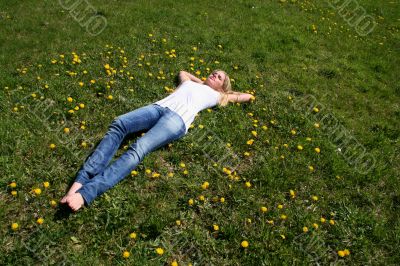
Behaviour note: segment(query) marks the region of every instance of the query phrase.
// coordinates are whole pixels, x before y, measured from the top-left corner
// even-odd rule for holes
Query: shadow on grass
[[[54,219],[52,220],[56,221],[68,219],[74,213],[69,207],[67,204],[59,204],[56,211],[54,215]]]

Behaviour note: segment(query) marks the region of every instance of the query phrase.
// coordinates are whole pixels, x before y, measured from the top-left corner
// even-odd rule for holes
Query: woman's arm
[[[247,102],[251,100],[254,100],[255,98],[252,94],[236,92],[234,92],[227,95],[229,103],[230,102],[236,103]]]
[[[179,77],[180,83],[184,83],[182,82],[189,80],[199,83],[203,84],[203,81],[200,79],[189,73],[185,71],[180,71],[179,73]]]

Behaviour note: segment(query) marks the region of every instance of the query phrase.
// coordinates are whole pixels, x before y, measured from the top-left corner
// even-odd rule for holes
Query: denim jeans
[[[154,150],[184,136],[186,130],[185,125],[181,117],[176,113],[165,107],[160,106],[156,104],[151,104],[120,116],[115,119],[110,126],[108,131],[94,151],[87,159],[84,164],[78,172],[75,182],[81,183],[83,185],[78,191],[82,196],[87,206],[96,198],[115,185],[130,173],[143,160],[145,155]],[[127,151],[111,164],[109,164],[124,138],[131,133],[137,132],[144,130],[148,130],[145,135],[139,138],[129,147]]]

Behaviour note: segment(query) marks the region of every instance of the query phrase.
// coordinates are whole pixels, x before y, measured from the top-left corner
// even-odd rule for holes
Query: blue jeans
[[[160,106],[156,104],[151,104],[117,117],[111,124],[107,133],[91,155],[87,159],[84,164],[78,172],[75,182],[81,183],[83,185],[78,191],[82,196],[87,206],[96,198],[115,185],[130,173],[143,160],[145,155],[154,150],[184,136],[186,129],[185,125],[181,117],[176,113],[165,107]],[[108,165],[125,137],[131,133],[137,132],[144,130],[148,130],[145,135],[139,138],[130,146],[126,152],[110,165]]]

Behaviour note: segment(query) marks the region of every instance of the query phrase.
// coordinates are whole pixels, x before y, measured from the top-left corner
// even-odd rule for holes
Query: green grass
[[[398,82],[400,9],[398,2],[358,1],[368,14],[375,18],[377,25],[372,34],[362,37],[325,1],[207,1],[190,3],[171,1],[113,1],[109,2],[90,0],[91,5],[107,19],[107,26],[101,34],[93,37],[55,1],[10,1],[0,3],[1,172],[0,213],[1,227],[0,264],[97,264],[168,265],[175,260],[181,265],[239,265],[336,263],[395,265],[399,260],[399,201],[399,105],[400,87]],[[233,80],[234,90],[254,92],[256,99],[253,103],[229,106],[202,112],[187,135],[182,139],[149,155],[137,169],[139,175],[129,177],[80,212],[70,215],[59,206],[52,208],[49,201],[62,198],[78,169],[104,134],[114,117],[169,95],[163,87],[174,88],[179,70],[200,71],[199,78],[208,74],[208,69],[225,69]],[[315,97],[321,113],[336,118],[344,133],[358,141],[377,161],[368,173],[360,173],[353,161],[341,156],[348,146],[322,122],[319,129],[314,126],[319,117],[301,102],[307,94]],[[237,166],[237,174],[229,176],[221,169]],[[108,77],[104,67],[108,63],[118,72]],[[338,257],[337,250],[349,249],[351,254],[343,258]],[[71,115],[67,111],[84,102],[85,107]],[[146,168],[161,174],[155,179],[145,173]],[[73,64],[72,51],[79,55],[81,63]],[[124,146],[134,142],[134,137],[123,144],[117,155],[124,153]],[[155,254],[158,246],[165,250],[162,256]],[[40,187],[42,192],[38,197],[31,191]],[[19,230],[11,230],[11,223],[19,223]],[[250,246],[244,250],[240,245],[244,239]],[[206,181],[211,184],[205,191],[200,186]],[[45,218],[42,226],[35,223],[39,217]],[[126,249],[131,255],[126,260],[122,255]],[[175,49],[176,59],[166,55]],[[183,173],[181,162],[185,163],[188,174]],[[265,214],[260,211],[261,205],[269,208]],[[132,232],[137,232],[137,239],[129,239]],[[62,132],[65,127],[71,128],[69,135]],[[252,145],[245,144],[250,138],[255,140]],[[57,144],[53,151],[48,147],[51,143]],[[220,160],[226,153],[231,160]],[[289,190],[295,191],[296,197],[290,197]],[[315,146],[322,150],[319,154],[314,151]],[[195,199],[192,207],[188,203],[189,199]],[[77,73],[70,77],[68,70]],[[303,226],[310,228],[303,234]],[[15,181],[16,188],[9,187]]]

